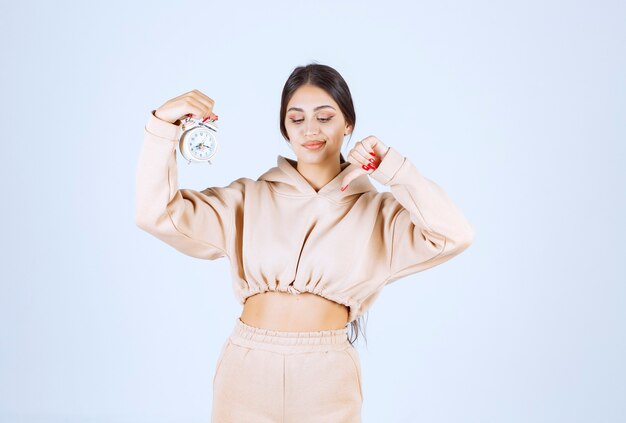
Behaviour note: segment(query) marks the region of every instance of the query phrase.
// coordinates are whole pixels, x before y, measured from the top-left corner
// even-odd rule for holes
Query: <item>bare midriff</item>
[[[245,302],[240,318],[244,323],[254,327],[280,331],[316,331],[338,329],[342,329],[346,327],[349,315],[349,307],[335,302],[312,293],[306,292],[297,295],[284,292],[269,291],[248,297]]]

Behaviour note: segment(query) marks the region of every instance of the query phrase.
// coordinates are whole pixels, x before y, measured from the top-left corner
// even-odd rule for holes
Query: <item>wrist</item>
[[[162,118],[164,117],[160,116],[159,117],[158,110],[153,110],[152,113],[156,118],[164,122],[171,123],[169,124],[173,124],[177,121],[173,121],[175,122]]]

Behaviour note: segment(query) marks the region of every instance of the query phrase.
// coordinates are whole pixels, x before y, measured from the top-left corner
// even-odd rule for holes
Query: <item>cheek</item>
[[[287,124],[285,124],[285,129],[287,133],[287,134],[291,136],[291,135],[296,133],[297,132],[293,125]]]
[[[345,129],[344,131],[344,126],[340,125],[341,124],[337,124],[333,126],[331,130],[332,132],[335,137],[341,140],[343,140]]]
[[[334,122],[332,126],[332,130],[336,132],[340,132],[343,134],[345,128],[345,124],[343,122],[337,121],[335,122]]]
[[[288,133],[298,133],[300,130],[301,126],[288,122],[290,123],[285,123],[285,127]]]

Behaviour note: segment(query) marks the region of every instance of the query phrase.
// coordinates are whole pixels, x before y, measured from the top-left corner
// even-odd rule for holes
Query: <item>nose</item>
[[[309,120],[307,124],[306,123],[305,135],[307,136],[312,135],[316,135],[318,132],[319,128],[318,123],[314,120]]]

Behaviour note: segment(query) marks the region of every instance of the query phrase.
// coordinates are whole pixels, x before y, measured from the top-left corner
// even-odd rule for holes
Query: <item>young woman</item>
[[[138,226],[188,256],[211,260],[226,256],[230,261],[233,289],[244,308],[220,353],[213,380],[212,422],[361,422],[362,395],[360,358],[348,335],[348,322],[357,333],[358,321],[388,283],[443,263],[462,252],[473,242],[474,228],[440,186],[420,174],[409,159],[374,136],[365,137],[351,149],[346,161],[341,153],[344,137],[353,133],[356,117],[349,88],[339,72],[328,66],[315,63],[295,68],[283,87],[279,129],[296,156],[296,160],[277,155],[277,164],[254,180],[243,176],[224,187],[209,187],[201,191],[178,188],[176,153],[180,119],[186,116],[217,120],[212,99],[196,89],[170,100],[149,114],[136,177],[136,222]],[[390,187],[390,192],[378,192],[368,178]],[[264,137],[248,141],[270,144]]]

